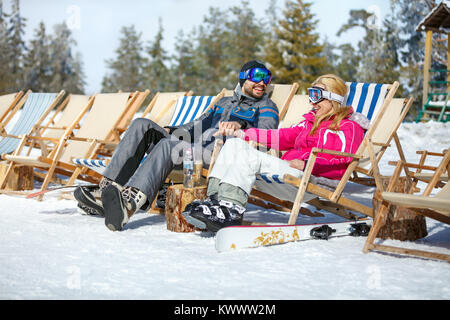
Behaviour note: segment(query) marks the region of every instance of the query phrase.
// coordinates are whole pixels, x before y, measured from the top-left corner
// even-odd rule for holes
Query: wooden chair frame
[[[45,190],[52,179],[54,173],[61,174],[70,177],[67,183],[68,185],[73,184],[76,179],[80,179],[94,183],[98,182],[101,177],[97,172],[66,162],[60,160],[66,148],[70,142],[77,141],[81,141],[90,144],[84,156],[87,158],[95,158],[103,145],[117,145],[117,142],[110,140],[105,140],[93,137],[79,137],[73,134],[74,130],[86,113],[93,107],[97,95],[94,95],[80,113],[69,128],[67,128],[64,134],[59,141],[58,145],[46,156],[41,156],[36,158],[27,156],[19,156],[27,140],[40,139],[46,140],[47,138],[28,135],[24,136],[20,142],[20,148],[12,155],[3,155],[2,159],[10,161],[10,165],[4,178],[0,185],[0,189],[4,188],[8,177],[15,164],[23,164],[48,171],[40,190]],[[140,93],[136,92],[132,94],[128,94],[128,100],[119,115],[113,119],[114,123],[107,127],[108,132],[104,137],[110,138],[115,136],[115,132],[124,116],[130,116],[129,110],[139,97]],[[37,199],[42,201],[42,195]]]
[[[407,163],[402,160],[398,161],[393,175],[385,192],[381,193],[381,197],[383,202],[379,210],[376,214],[373,225],[370,231],[363,249],[364,254],[373,251],[377,251],[409,255],[426,258],[438,259],[450,262],[450,255],[423,250],[407,249],[395,246],[391,246],[376,244],[374,242],[379,231],[385,223],[390,206],[394,204],[398,206],[408,208],[416,213],[450,225],[450,207],[447,207],[445,212],[436,209],[429,203],[420,208],[411,202],[409,203],[407,198],[401,203],[396,203],[391,200],[387,200],[389,194],[394,188],[401,174],[405,167],[415,168],[421,170],[433,170],[435,171],[424,191],[422,196],[429,197],[433,189],[437,187],[442,175],[446,172],[450,174],[450,150],[446,150],[440,165],[437,167],[426,166],[420,163],[416,164]],[[416,186],[412,183],[408,194],[412,194]],[[407,177],[413,182],[414,178],[414,174],[407,174]],[[448,182],[444,187],[449,188]],[[419,161],[422,162],[423,158]]]
[[[300,179],[287,175],[284,178],[284,182],[298,187],[298,191],[294,202],[282,201],[273,197],[266,193],[253,189],[248,202],[266,208],[291,212],[288,224],[295,224],[300,210],[303,197],[306,191],[316,195],[322,199],[314,199],[308,203],[320,209],[324,209],[347,219],[358,219],[362,217],[347,212],[347,210],[355,211],[362,214],[364,218],[374,216],[373,209],[350,199],[343,197],[342,193],[346,185],[349,181],[353,172],[360,171],[372,177],[375,181],[378,190],[382,190],[382,186],[381,177],[378,170],[378,163],[392,140],[395,140],[401,159],[404,159],[404,154],[396,132],[412,104],[413,98],[396,100],[396,103],[402,102],[402,107],[398,117],[391,127],[389,136],[380,141],[374,140],[374,136],[383,124],[381,121],[392,101],[399,84],[395,81],[391,87],[376,118],[372,121],[371,125],[365,136],[363,141],[356,154],[313,148],[309,158],[302,178]],[[319,153],[326,153],[341,156],[350,157],[354,159],[347,169],[344,175],[333,192],[329,190],[311,182],[310,181],[312,171],[316,158]],[[208,175],[213,166],[221,145],[219,141],[214,150],[210,167],[208,171],[204,170],[203,174]],[[364,159],[369,159],[370,169],[365,169],[360,166],[360,161]]]

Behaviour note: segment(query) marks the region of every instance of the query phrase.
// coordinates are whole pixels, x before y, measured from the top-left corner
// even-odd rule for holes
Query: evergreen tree
[[[210,7],[208,15],[204,17],[203,24],[199,26],[196,35],[194,67],[200,76],[192,90],[195,92],[200,92],[204,95],[215,95],[223,88],[229,86],[225,77],[229,73],[230,67],[227,63],[226,48],[228,44],[227,42],[226,29],[227,13],[217,8]]]
[[[10,60],[9,58],[10,54],[7,27],[6,19],[8,16],[3,10],[3,2],[4,1],[0,0],[0,95],[8,92],[10,85],[11,77],[9,65]]]
[[[163,91],[167,91],[171,85],[171,81],[169,71],[166,65],[166,62],[169,58],[165,50],[162,45],[163,35],[163,30],[162,21],[160,17],[158,31],[153,42],[151,42],[147,50],[149,57],[146,64],[144,68],[144,79],[145,87],[149,88],[154,92]]]
[[[84,74],[82,73],[82,69],[80,55],[73,56],[72,51],[72,46],[76,45],[76,41],[72,38],[70,30],[65,23],[54,25],[54,34],[50,39],[49,49],[51,62],[50,66],[51,70],[51,79],[48,90],[52,92],[57,92],[64,89],[68,92],[75,93],[83,93],[84,89]]]
[[[398,54],[399,47],[398,28],[393,14],[390,14],[383,22],[382,26],[379,28],[368,22],[373,18],[373,14],[363,9],[358,10],[351,10],[348,22],[341,27],[337,34],[339,35],[348,30],[355,28],[363,28],[365,32],[364,36],[358,43],[357,59],[353,62],[358,62],[356,76],[352,81],[364,82],[391,83],[399,79],[399,68],[400,66]]]
[[[283,12],[283,17],[278,21],[278,25],[275,30],[275,36],[274,40],[267,43],[265,60],[269,63],[273,70],[275,83],[288,83],[299,82],[301,89],[307,88],[314,79],[327,69],[326,57],[323,56],[322,52],[324,45],[319,44],[319,35],[314,32],[314,27],[317,23],[310,9],[311,4],[302,0],[287,0],[285,4],[285,9]]]
[[[49,52],[49,42],[44,23],[40,22],[39,26],[35,32],[35,38],[30,41],[27,53],[24,60],[24,78],[23,82],[25,87],[33,91],[48,92],[52,77],[51,62]]]
[[[9,61],[9,71],[12,78],[9,82],[9,91],[17,91],[22,89],[22,81],[23,55],[26,49],[25,44],[23,38],[26,19],[21,16],[20,11],[20,4],[19,0],[13,0],[12,5],[12,12],[10,16],[10,26],[8,30],[9,48],[9,53],[8,57]]]
[[[360,62],[361,58],[357,53],[356,49],[350,44],[347,43],[340,45],[336,48],[339,53],[336,61],[335,68],[335,74],[339,75],[343,80],[351,82],[357,79],[358,66]]]
[[[115,50],[116,57],[113,59],[106,60],[107,67],[111,70],[110,74],[105,76],[102,82],[102,92],[114,92],[120,90],[126,92],[130,92],[143,89],[143,82],[142,67],[145,61],[143,54],[143,45],[141,40],[142,34],[136,31],[134,25],[121,28],[121,35],[119,47]]]
[[[249,6],[249,1],[243,0],[240,6],[235,6],[230,9],[232,15],[231,19],[227,21],[225,25],[226,29],[226,44],[225,51],[226,65],[228,74],[223,74],[228,88],[234,88],[234,87],[238,81],[237,72],[244,63],[249,60],[260,59],[263,40],[263,32],[261,28],[263,22],[256,17],[254,12]]]
[[[186,91],[190,90],[196,86],[197,79],[199,79],[200,75],[198,71],[195,67],[195,52],[193,35],[196,33],[193,31],[190,36],[186,36],[181,29],[176,36],[175,47],[175,55],[171,57],[174,62],[169,72],[173,77],[171,82],[175,91]]]

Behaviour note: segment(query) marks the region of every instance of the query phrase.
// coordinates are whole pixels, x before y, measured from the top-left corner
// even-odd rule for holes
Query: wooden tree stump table
[[[416,214],[415,212],[407,208],[399,207],[391,205],[386,216],[385,224],[381,227],[377,235],[377,238],[386,239],[392,239],[404,241],[412,241],[423,238],[427,235],[426,221],[424,216]],[[394,188],[393,192],[407,193],[408,187],[406,177],[400,177],[399,182]],[[376,191],[373,200],[373,208],[376,216],[382,204],[381,196]],[[388,186],[390,177],[383,177],[383,189],[385,190]]]
[[[192,202],[196,199],[200,199],[202,200],[206,198],[207,186],[202,186],[191,188],[184,188],[182,184],[179,184],[168,187],[166,194],[165,214],[166,218],[167,229],[171,231],[178,232],[193,232],[197,229],[189,224],[182,215],[182,213],[186,206]]]
[[[28,166],[20,165],[15,165],[13,169],[8,178],[7,184],[6,185],[5,190],[32,190],[34,187],[34,181],[33,168]],[[2,181],[5,175],[9,165],[5,160],[0,163],[0,181]]]

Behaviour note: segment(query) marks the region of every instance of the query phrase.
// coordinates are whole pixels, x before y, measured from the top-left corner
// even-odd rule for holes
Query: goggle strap
[[[322,91],[323,97],[329,100],[332,100],[338,102],[342,104],[344,103],[344,97],[340,95],[336,94],[332,92],[326,91]]]

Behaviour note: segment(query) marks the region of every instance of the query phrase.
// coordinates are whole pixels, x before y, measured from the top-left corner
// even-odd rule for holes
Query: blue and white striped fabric
[[[353,107],[354,111],[361,113],[366,116],[369,120],[373,119],[379,111],[385,99],[388,90],[390,85],[388,84],[366,83],[347,82],[346,84],[348,88],[348,93],[345,98],[344,104],[348,105]]]
[[[85,159],[75,158],[71,160],[74,164],[83,166],[93,170],[101,174],[103,174],[104,171],[109,163],[110,159]]]
[[[52,93],[32,93],[29,94],[24,106],[21,111],[19,118],[12,129],[8,130],[8,134],[14,135],[16,136],[28,134],[35,124],[41,117],[47,109],[53,102],[58,94]],[[16,150],[20,140],[16,138],[4,137],[0,142],[0,154],[6,153],[10,153]]]
[[[178,126],[192,121],[198,118],[206,109],[211,103],[214,97],[212,96],[183,96],[178,99],[176,105],[174,113],[170,122],[168,126]]]

